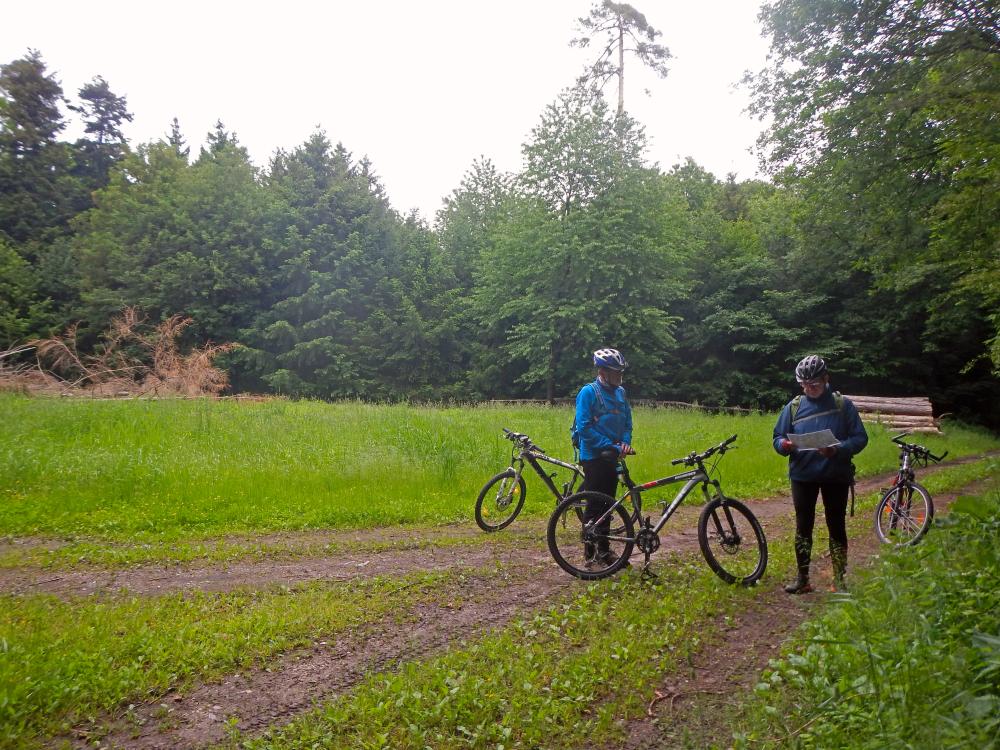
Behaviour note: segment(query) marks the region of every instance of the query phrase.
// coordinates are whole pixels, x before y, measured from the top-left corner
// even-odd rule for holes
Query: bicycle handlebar
[[[502,428],[505,438],[519,445],[524,450],[529,450],[544,453],[543,449],[533,443],[530,438],[526,434],[514,432],[506,428]]]
[[[737,434],[734,434],[719,444],[710,448],[699,454],[695,452],[691,452],[688,456],[672,460],[670,465],[676,465],[683,464],[691,466],[701,462],[717,453],[723,454],[730,449],[729,447],[737,438]]]
[[[918,444],[909,444],[901,439],[911,434],[908,432],[904,432],[890,439],[902,448],[903,451],[915,454],[919,458],[932,460],[936,462],[941,462],[948,454],[947,450],[940,456],[936,456],[927,448]]]

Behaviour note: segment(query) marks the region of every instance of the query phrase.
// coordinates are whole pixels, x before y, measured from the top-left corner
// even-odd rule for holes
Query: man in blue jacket
[[[622,383],[626,362],[621,353],[614,349],[605,348],[594,351],[593,362],[597,370],[596,379],[581,388],[577,396],[574,432],[579,441],[579,455],[585,478],[581,489],[600,492],[612,499],[616,496],[618,481],[617,465],[620,457],[635,453],[631,447],[632,433],[632,415]],[[597,543],[597,548],[585,550],[589,565],[606,566],[615,560],[610,553],[608,540]],[[584,515],[584,522],[599,518],[611,504],[589,498]],[[610,528],[610,517],[596,530],[606,535]]]
[[[846,511],[848,497],[854,474],[852,457],[866,448],[868,437],[856,408],[850,400],[831,390],[826,362],[816,354],[801,359],[794,372],[805,397],[798,396],[786,405],[779,416],[773,432],[773,445],[776,452],[789,458],[789,475],[796,518],[795,550],[798,574],[796,580],[784,586],[786,593],[803,594],[813,590],[809,578],[812,538],[817,498],[822,495],[829,538],[835,590],[843,590],[847,559]],[[796,450],[790,435],[817,432],[829,429],[838,441],[836,445],[814,449]]]

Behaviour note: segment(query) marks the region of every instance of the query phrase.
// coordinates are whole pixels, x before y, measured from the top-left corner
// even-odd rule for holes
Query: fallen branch
[[[655,716],[653,709],[657,703],[668,698],[670,699],[669,707],[671,711],[674,709],[674,701],[679,697],[700,694],[727,695],[726,691],[703,689],[693,689],[695,690],[678,691],[666,693],[655,691],[654,696],[647,709],[647,714],[650,718]]]

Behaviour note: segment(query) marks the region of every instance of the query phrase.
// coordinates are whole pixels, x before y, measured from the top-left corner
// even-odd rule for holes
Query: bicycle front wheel
[[[480,492],[475,505],[475,520],[481,529],[488,532],[499,531],[512,523],[522,509],[526,493],[524,478],[517,475],[512,468],[493,476],[484,486]]]
[[[736,500],[717,498],[705,505],[700,516],[698,526],[698,539],[703,554],[711,569],[726,583],[738,583],[748,587],[755,584],[765,572],[768,556],[766,539],[760,523],[747,506]]]
[[[927,531],[933,519],[934,511],[932,499],[926,489],[914,482],[906,482],[889,489],[883,496],[877,506],[875,516],[875,529],[877,536],[881,542],[898,546],[906,546],[916,544]]]
[[[627,564],[634,545],[634,536],[631,518],[622,506],[614,507],[608,531],[600,531],[583,522],[588,499],[609,508],[614,502],[613,498],[598,492],[584,491],[567,497],[557,507],[549,520],[547,528],[547,540],[549,549],[554,559],[561,568],[572,575],[585,580],[596,580],[612,575]]]

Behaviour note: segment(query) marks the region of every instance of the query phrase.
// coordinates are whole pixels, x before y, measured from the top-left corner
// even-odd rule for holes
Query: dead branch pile
[[[181,352],[179,339],[184,330],[193,322],[191,318],[175,315],[156,325],[150,324],[137,308],[128,307],[114,320],[92,352],[81,353],[77,338],[78,326],[74,323],[62,335],[30,341],[26,346],[0,354],[1,366],[7,355],[34,349],[36,356],[35,364],[0,367],[0,380],[7,388],[31,392],[56,392],[66,395],[77,393],[94,396],[216,396],[228,386],[228,374],[213,365],[214,357],[237,348],[238,344],[207,344]]]

